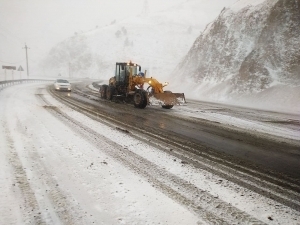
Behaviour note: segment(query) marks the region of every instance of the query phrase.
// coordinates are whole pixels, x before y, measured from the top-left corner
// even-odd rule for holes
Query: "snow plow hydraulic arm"
[[[153,93],[164,93],[163,88],[163,87],[167,85],[167,83],[164,84],[166,85],[164,85],[160,83],[155,79],[151,77],[152,78],[147,78],[140,76],[135,76],[131,79],[133,79],[133,84],[136,85],[143,85],[144,83],[148,83],[152,88],[153,89]]]

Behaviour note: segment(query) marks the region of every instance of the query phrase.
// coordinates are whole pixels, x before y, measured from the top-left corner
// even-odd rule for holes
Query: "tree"
[[[122,27],[121,29],[124,35],[128,34],[127,33],[127,29],[126,31],[125,27]]]
[[[127,36],[124,42],[124,46],[129,46],[130,43]]]
[[[115,34],[118,39],[121,35],[121,31],[119,29]]]

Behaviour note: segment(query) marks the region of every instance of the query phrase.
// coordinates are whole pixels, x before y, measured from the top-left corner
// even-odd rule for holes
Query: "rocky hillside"
[[[177,87],[182,87],[181,91],[188,90],[190,98],[212,101],[221,102],[249,107],[261,108],[269,110],[283,111],[295,113],[300,113],[300,21],[300,0],[239,0],[229,8],[224,8],[218,17],[208,25],[194,43],[188,53],[173,72],[176,76]]]
[[[205,90],[211,89],[214,94],[218,92],[222,94],[235,93],[258,93],[279,84],[295,87],[300,85],[300,0],[258,0],[254,1],[244,0],[240,0],[230,8],[224,9],[214,22],[208,25],[202,34],[197,38],[192,47],[184,59],[179,65],[176,70],[179,77],[188,76],[194,81],[199,84],[205,84]]]

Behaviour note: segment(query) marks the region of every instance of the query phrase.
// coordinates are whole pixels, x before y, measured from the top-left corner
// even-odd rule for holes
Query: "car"
[[[66,91],[71,91],[72,88],[71,85],[68,80],[62,79],[58,79],[54,82],[54,86],[55,90]]]

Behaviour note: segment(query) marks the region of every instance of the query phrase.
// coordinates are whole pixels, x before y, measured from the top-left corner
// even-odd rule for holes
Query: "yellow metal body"
[[[141,89],[146,82],[152,89],[150,89],[149,93],[149,97],[153,97],[158,100],[164,105],[176,105],[181,104],[186,102],[185,99],[184,93],[173,93],[170,91],[164,91],[163,89],[168,83],[163,84],[158,81],[152,77],[148,78],[141,76],[137,75],[133,76],[130,75],[129,80],[129,89],[130,91],[134,91],[137,85]],[[146,75],[146,70],[145,73]]]
[[[131,81],[130,83],[129,81],[130,89],[131,90],[135,90],[136,85],[137,86],[141,86],[145,84],[146,83],[150,86],[152,87],[152,93],[164,93],[163,88],[164,87],[163,84],[162,84],[155,79],[151,77],[152,78],[147,78],[140,76],[132,76]]]
[[[183,103],[185,103],[185,98],[184,93],[173,93],[170,91],[164,91],[164,87],[169,84],[167,83],[162,84],[154,78],[150,77],[150,78],[146,77],[147,70],[146,72],[145,70],[144,76],[139,75],[137,74],[133,74],[138,72],[137,65],[130,62],[126,66],[126,70],[128,75],[127,82],[125,82],[129,85],[127,86],[125,91],[126,95],[134,95],[137,89],[144,89],[144,84],[148,84],[149,86],[147,89],[148,93],[147,98],[147,102],[149,102],[149,98],[155,98],[158,102],[160,104],[163,106],[169,106],[170,109],[173,105],[179,105]],[[109,79],[109,85],[112,86],[116,87],[117,80],[116,76]]]

